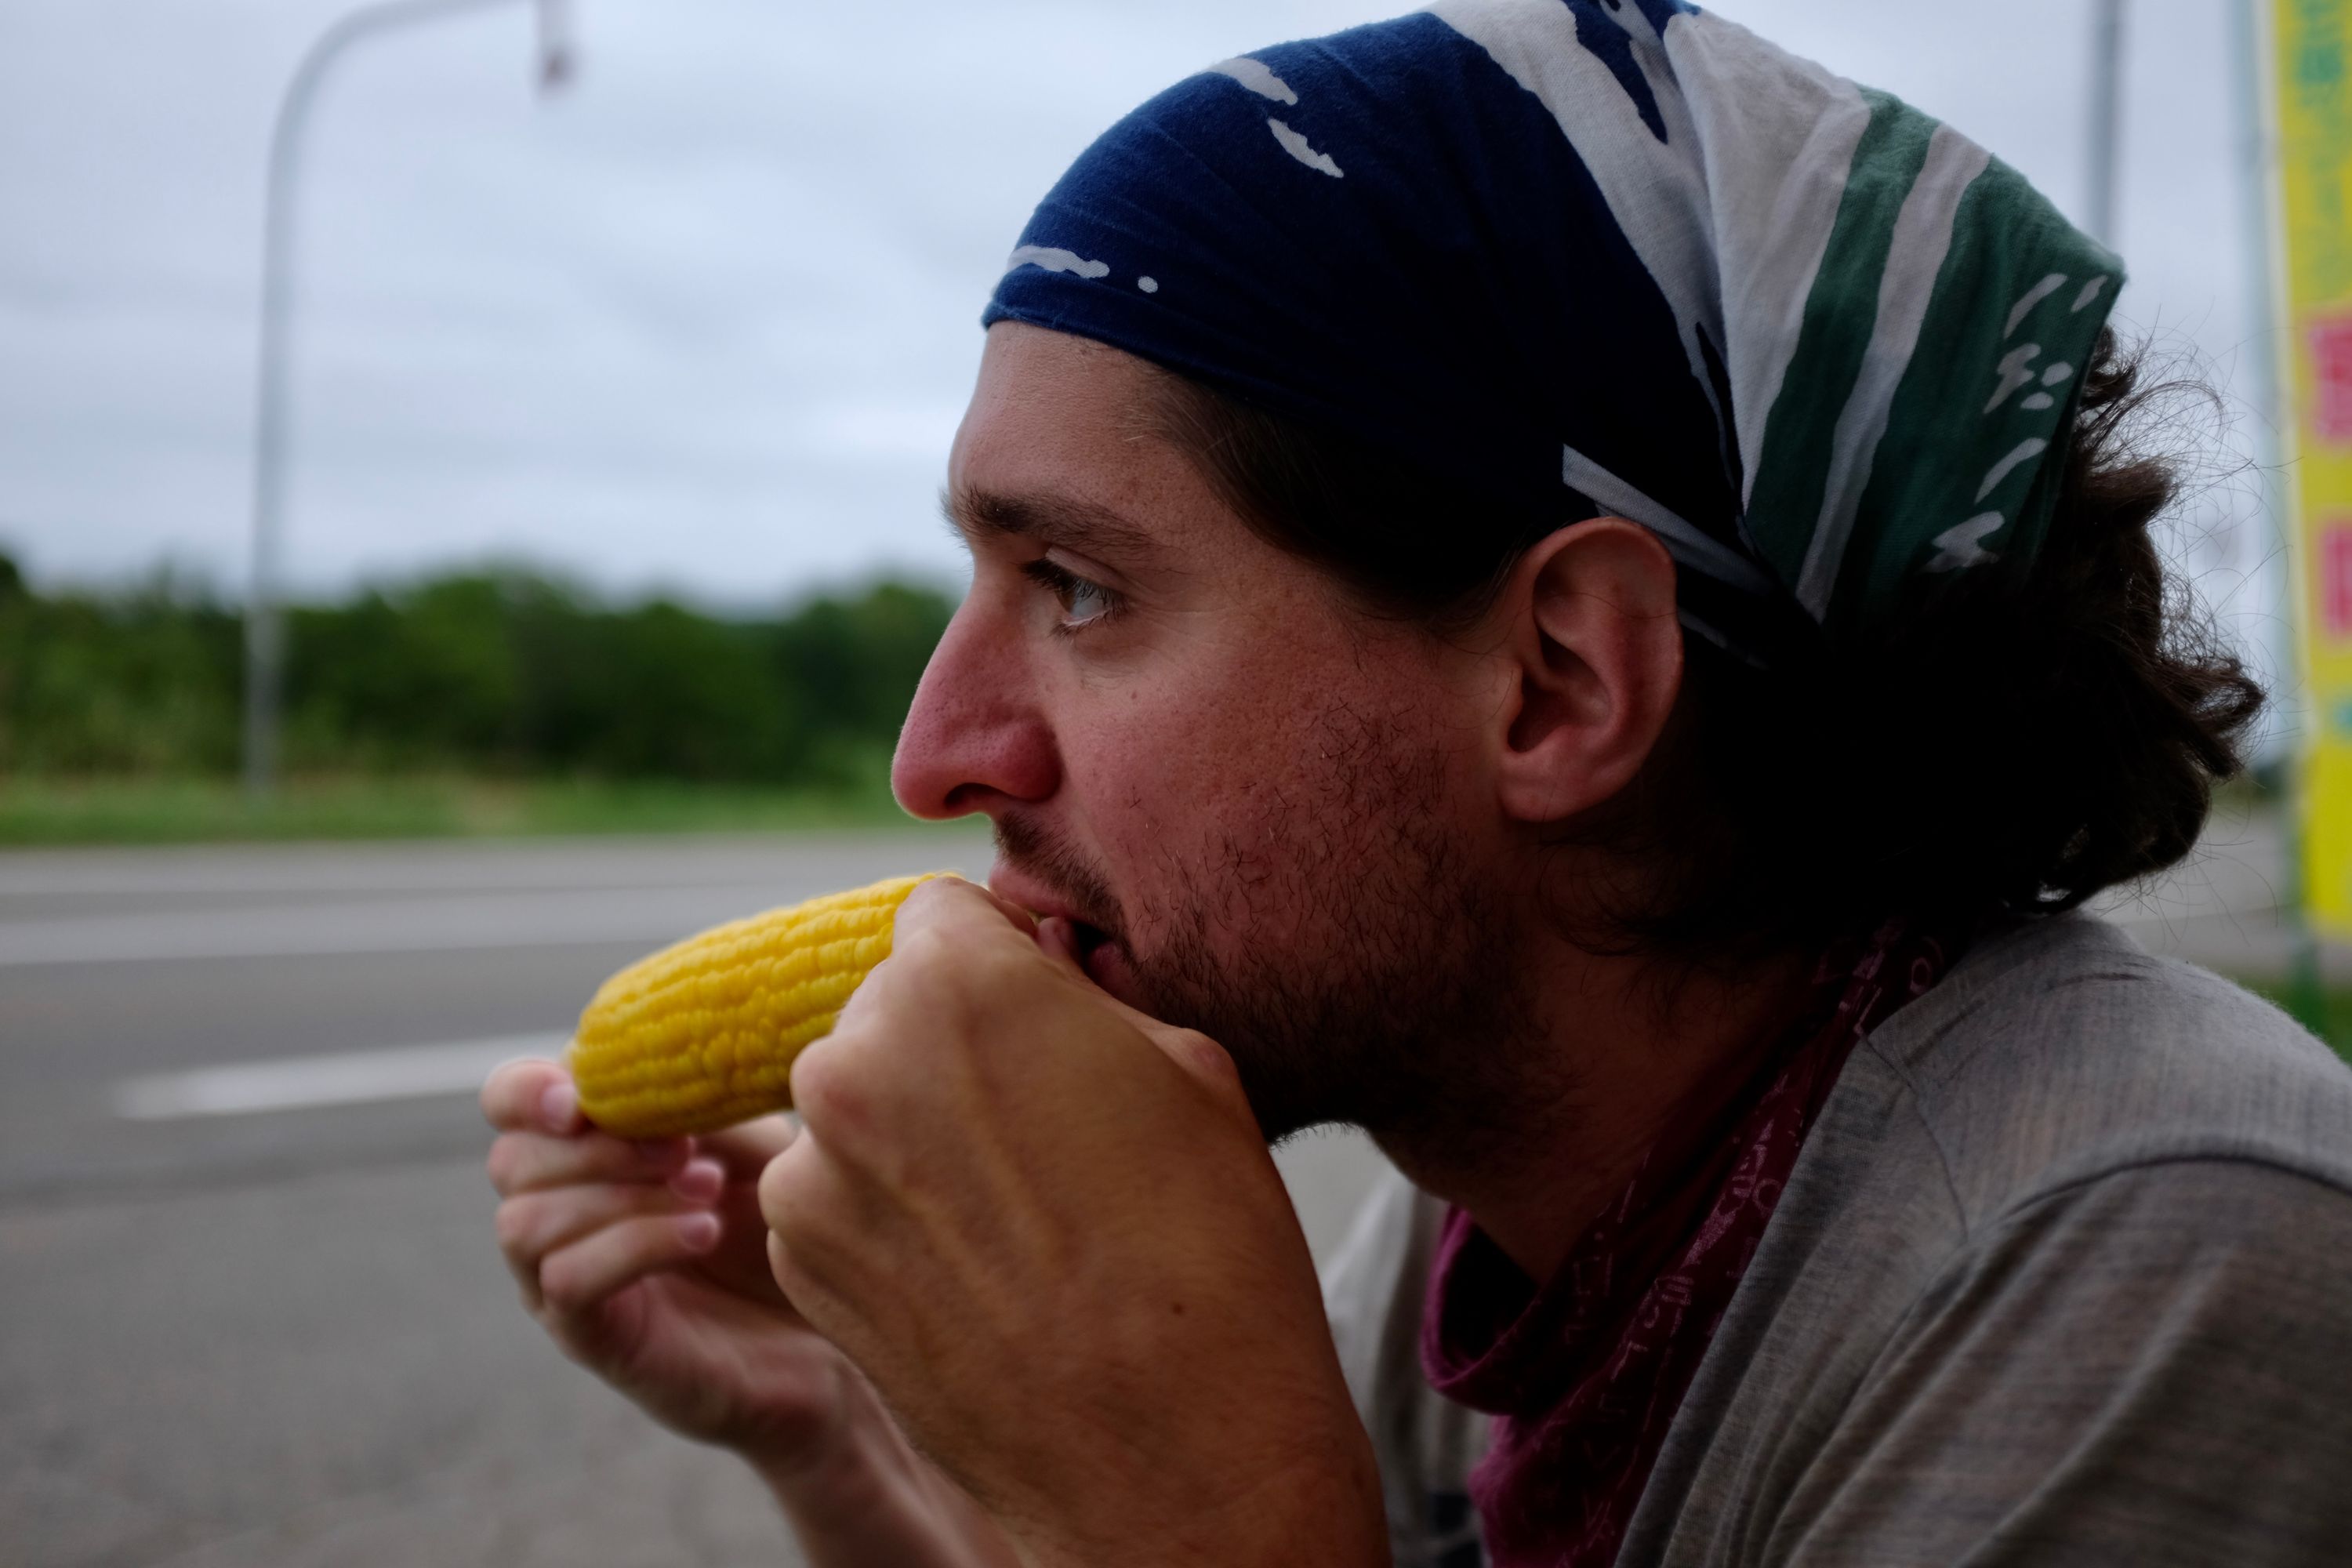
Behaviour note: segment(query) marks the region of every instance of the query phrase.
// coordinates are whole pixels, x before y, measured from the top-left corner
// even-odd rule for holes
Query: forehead
[[[1244,529],[1186,458],[1158,429],[1156,389],[1163,373],[1130,354],[1073,336],[1006,321],[990,328],[974,395],[950,453],[947,499],[951,521],[975,544],[1015,535],[1094,553],[1126,555],[1209,547]]]
[[[978,554],[1028,555],[1060,548],[1118,574],[1114,584],[1146,609],[1172,613],[1207,635],[1305,648],[1309,643],[1337,650],[1360,678],[1367,647],[1393,640],[1432,653],[1432,639],[1370,614],[1330,571],[1275,544],[1237,513],[1174,437],[1161,403],[1170,373],[1118,349],[1008,320],[990,327],[975,394],[951,448],[945,501],[950,521]],[[1270,624],[1284,628],[1280,639],[1265,637]]]

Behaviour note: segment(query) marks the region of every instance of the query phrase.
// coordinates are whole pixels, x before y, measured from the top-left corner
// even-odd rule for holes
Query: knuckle
[[[793,1105],[807,1131],[838,1132],[863,1121],[867,1096],[856,1061],[861,1053],[842,1048],[838,1034],[803,1050],[793,1063],[789,1076]]]
[[[492,1184],[502,1194],[509,1192],[517,1184],[521,1174],[522,1153],[517,1135],[505,1132],[493,1142],[485,1159],[486,1171]]]
[[[761,1174],[757,1186],[757,1198],[762,1217],[772,1233],[782,1233],[794,1227],[798,1203],[797,1184],[792,1163],[781,1155],[769,1163]]]
[[[797,1251],[780,1235],[772,1231],[766,1241],[767,1255],[772,1276],[788,1299],[798,1304],[805,1293],[805,1279],[799,1266]]]
[[[934,878],[919,883],[902,900],[894,922],[899,926],[919,927],[925,923],[924,918],[945,907],[953,896],[956,879]]]
[[[528,1257],[536,1230],[534,1206],[520,1199],[509,1199],[499,1205],[494,1216],[494,1228],[500,1248],[510,1256],[520,1258]]]
[[[574,1314],[592,1304],[588,1298],[586,1278],[580,1268],[568,1263],[563,1254],[542,1261],[538,1271],[540,1294],[547,1309],[558,1314]]]
[[[837,1032],[803,1048],[793,1061],[788,1071],[788,1086],[793,1110],[801,1118],[804,1126],[812,1122],[812,1109],[825,1102],[833,1089],[831,1060],[838,1047],[827,1044],[839,1038]]]
[[[910,929],[903,929],[895,935],[891,953],[885,965],[896,965],[896,980],[902,984],[923,978],[941,967],[953,952],[952,945],[944,932],[927,925],[918,925]]]
[[[493,1126],[504,1128],[518,1124],[524,1117],[526,1108],[531,1103],[550,1062],[536,1058],[520,1058],[499,1065],[486,1079],[478,1094],[480,1109]]]
[[[1219,1077],[1232,1076],[1233,1065],[1230,1057],[1215,1040],[1200,1030],[1186,1028],[1178,1031],[1175,1038],[1177,1047],[1197,1068]]]
[[[504,1108],[510,1099],[509,1083],[513,1064],[502,1064],[493,1069],[483,1081],[478,1094],[478,1101],[484,1115],[495,1127],[504,1121]]]
[[[824,1316],[823,1309],[831,1293],[818,1251],[803,1238],[786,1237],[772,1232],[766,1239],[770,1272],[777,1286],[796,1310],[814,1319]]]
[[[1171,1055],[1188,1076],[1223,1100],[1246,1103],[1238,1068],[1229,1053],[1214,1038],[1195,1029],[1178,1029],[1167,1039]]]

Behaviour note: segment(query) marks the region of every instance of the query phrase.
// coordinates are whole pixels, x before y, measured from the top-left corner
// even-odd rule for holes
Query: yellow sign
[[[2352,0],[2270,0],[2272,84],[2280,142],[2278,197],[2284,222],[2284,360],[2294,435],[2292,559],[2296,629],[2308,704],[2302,762],[2302,827],[2306,903],[2314,923],[2336,934],[2352,936]]]

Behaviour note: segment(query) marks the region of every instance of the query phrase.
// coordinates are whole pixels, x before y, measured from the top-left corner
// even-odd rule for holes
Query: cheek
[[[1377,876],[1396,849],[1390,840],[1401,815],[1425,819],[1437,805],[1431,763],[1449,694],[1410,642],[1360,644],[1303,591],[1295,600],[1267,604],[1223,626],[1159,644],[1160,656],[1097,680],[1074,677],[1052,695],[1057,750],[1069,792],[1065,820],[1117,896],[1139,957],[1189,938],[1229,956],[1237,943],[1306,943],[1368,870]]]
[[[1444,831],[1451,818],[1445,763],[1429,742],[1429,720],[1416,709],[1361,689],[1341,694],[1326,689],[1318,701],[1258,690],[1137,728],[1124,738],[1134,749],[1104,763],[1121,772],[1104,800],[1117,804],[1104,840],[1129,889],[1130,936],[1142,957],[1167,942],[1188,937],[1227,959],[1252,948],[1308,953],[1320,948],[1327,926],[1349,924],[1346,907],[1363,889],[1391,886],[1402,870],[1398,828],[1409,822],[1416,834]]]
[[[1189,839],[1202,826],[1232,819],[1271,793],[1294,795],[1319,772],[1318,746],[1301,728],[1298,692],[1313,685],[1277,666],[1239,661],[1226,668],[1197,672],[1187,682],[1131,686],[1092,695],[1074,707],[1075,721],[1057,726],[1066,766],[1082,785],[1084,809],[1099,818],[1108,837],[1120,836],[1113,823],[1129,823],[1128,832],[1150,843],[1171,832]]]

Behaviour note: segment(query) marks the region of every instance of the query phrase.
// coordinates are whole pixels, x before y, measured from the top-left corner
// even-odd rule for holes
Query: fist
[[[801,1055],[792,1082],[805,1133],[766,1167],[758,1190],[776,1280],[800,1313],[866,1373],[916,1445],[961,1484],[1038,1563],[1384,1561],[1378,1475],[1340,1375],[1307,1247],[1229,1060],[1211,1039],[1137,1014],[1095,987],[1069,956],[1067,934],[959,879],[921,886],[898,911],[892,957],[867,977],[831,1035]]]

